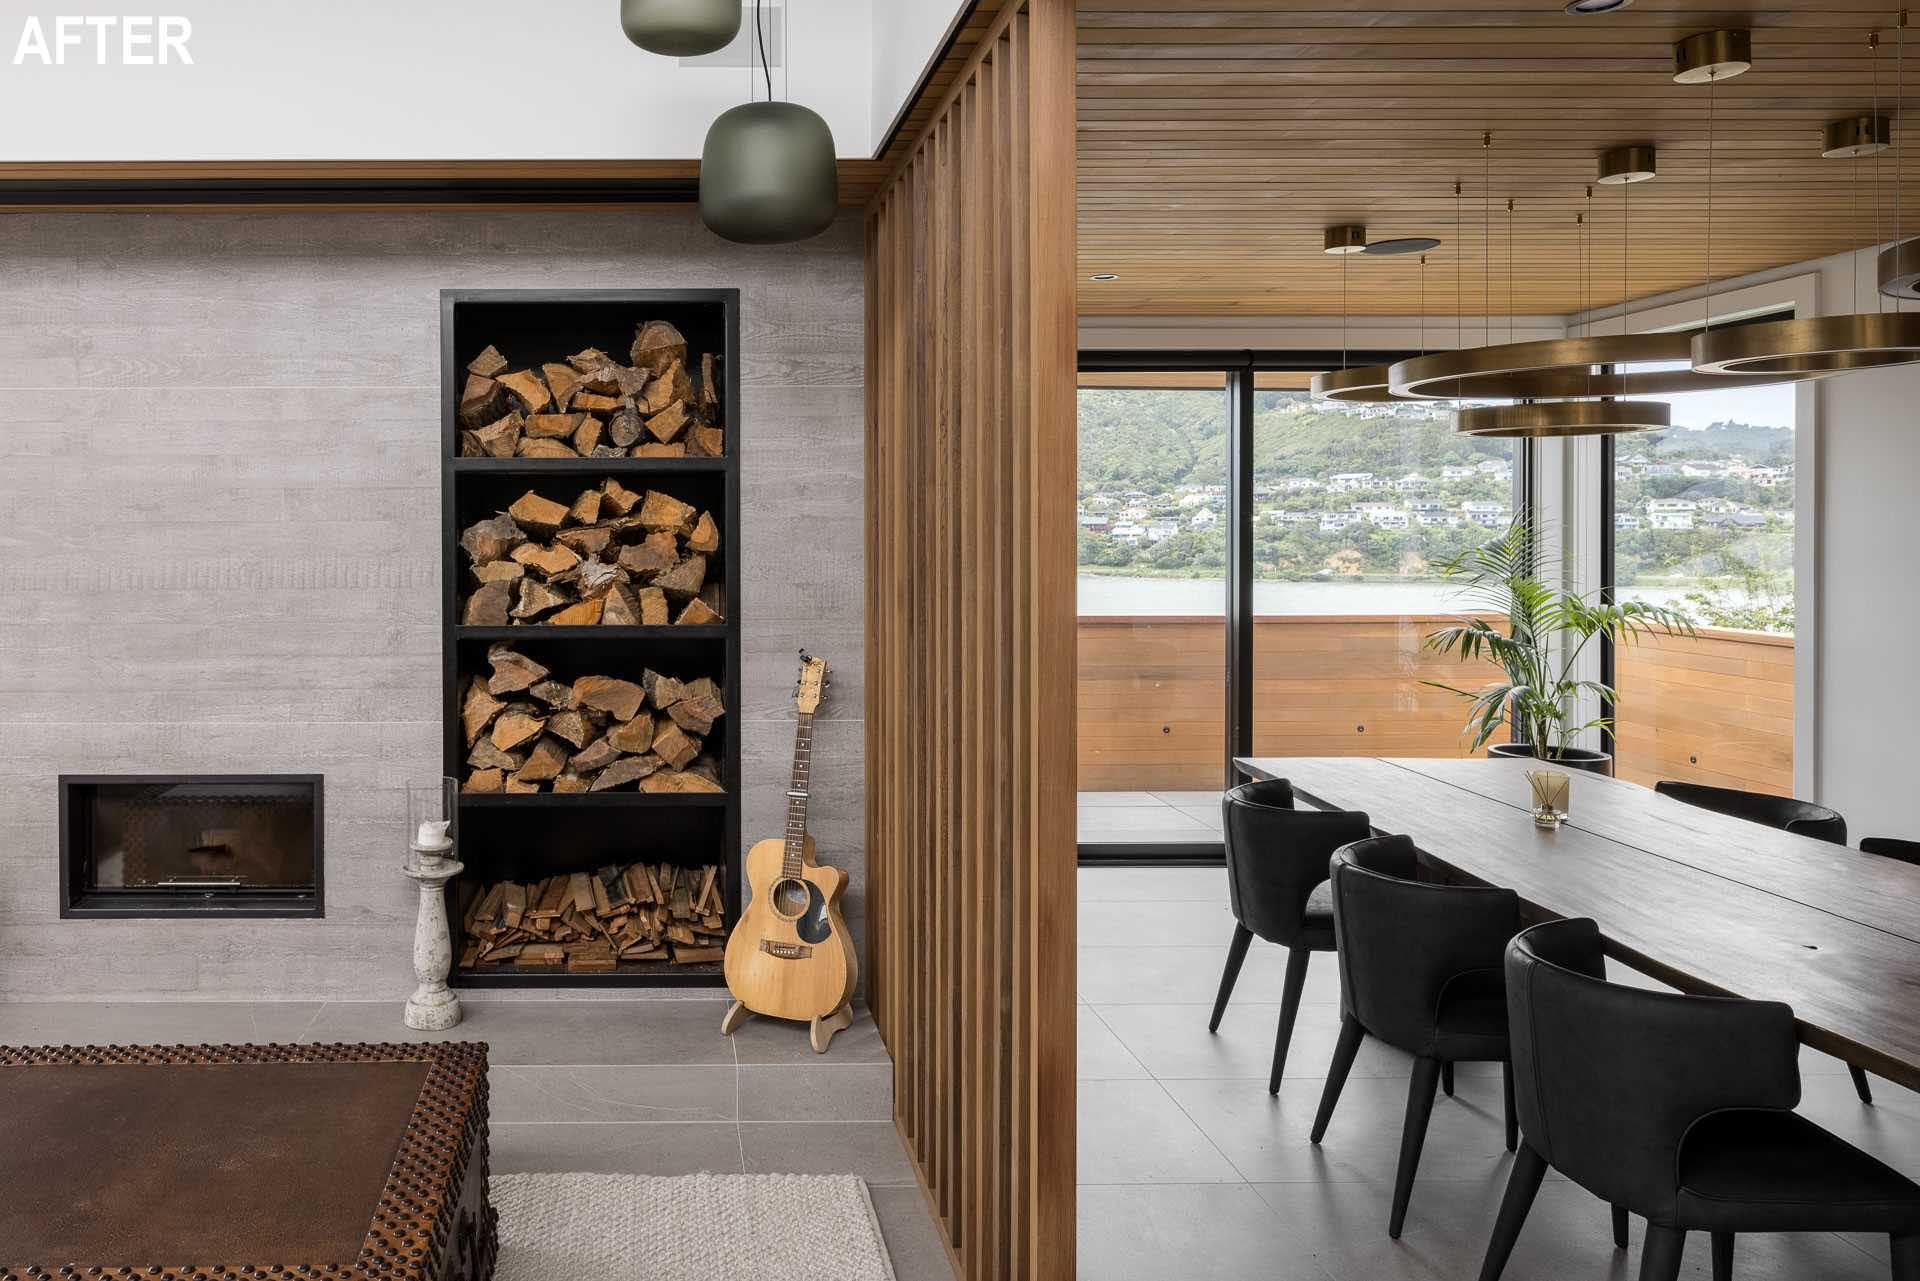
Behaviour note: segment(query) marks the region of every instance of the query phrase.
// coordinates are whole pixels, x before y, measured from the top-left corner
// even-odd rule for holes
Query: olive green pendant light
[[[665,56],[690,57],[716,52],[731,43],[739,33],[742,20],[742,0],[621,0],[621,24],[629,40],[644,50]]]
[[[703,221],[714,233],[734,242],[756,244],[790,243],[817,235],[832,224],[838,208],[838,177],[834,142],[829,126],[817,113],[796,103],[772,100],[772,82],[758,0],[754,2],[754,32],[769,100],[748,102],[722,113],[709,128],[703,148],[699,188],[699,209]]]

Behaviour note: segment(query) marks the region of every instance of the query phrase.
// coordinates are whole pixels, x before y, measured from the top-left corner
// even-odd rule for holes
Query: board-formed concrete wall
[[[0,412],[6,443],[0,479],[0,997],[402,999],[408,991],[414,891],[402,875],[406,785],[439,773],[440,623],[439,292],[444,288],[738,288],[742,289],[740,578],[744,687],[733,701],[743,745],[745,840],[780,833],[790,756],[795,652],[803,646],[833,662],[835,688],[816,735],[812,820],[823,858],[853,871],[849,917],[862,935],[863,265],[858,217],[801,246],[747,249],[711,237],[691,212],[80,215],[0,215]],[[322,772],[326,779],[326,919],[226,923],[62,921],[57,918],[57,774]]]

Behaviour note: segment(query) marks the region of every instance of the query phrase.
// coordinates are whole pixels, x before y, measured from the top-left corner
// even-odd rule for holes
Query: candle
[[[415,841],[416,848],[431,849],[445,848],[451,844],[446,837],[450,826],[450,821],[441,821],[430,820],[421,822],[417,830]]]

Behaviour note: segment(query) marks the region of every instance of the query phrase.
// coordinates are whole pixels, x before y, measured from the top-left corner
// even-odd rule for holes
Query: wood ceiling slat
[[[1554,3],[1464,6],[1448,0],[1081,0],[1078,66],[1080,271],[1119,273],[1119,281],[1081,286],[1085,314],[1336,314],[1341,267],[1318,251],[1323,226],[1362,220],[1375,237],[1432,234],[1447,241],[1429,257],[1425,290],[1429,309],[1508,307],[1524,313],[1556,313],[1699,283],[1705,248],[1708,90],[1670,81],[1671,41],[1689,32],[1734,24],[1755,29],[1756,69],[1713,90],[1714,270],[1723,277],[1847,250],[1895,234],[1894,201],[1920,214],[1920,156],[1858,163],[1821,160],[1818,138],[1826,121],[1877,105],[1895,116],[1896,9],[1814,1],[1747,12],[1679,0],[1641,0],[1618,14],[1577,19]],[[1408,315],[1417,309],[1418,263],[1371,258],[1348,265],[1347,296],[1354,314]],[[1600,150],[1630,141],[1659,147],[1661,176],[1629,193],[1630,256],[1622,283],[1620,192],[1603,187],[1585,201]],[[1584,281],[1574,215],[1591,212],[1592,277]],[[1483,195],[1494,201],[1491,254],[1480,220]],[[1878,68],[1869,60],[1865,32],[1883,29]],[[1496,135],[1483,187],[1480,131]],[[1503,203],[1510,195],[1518,202],[1510,230]],[[1456,177],[1467,185],[1457,205],[1450,190]],[[1506,298],[1509,251],[1515,280]]]

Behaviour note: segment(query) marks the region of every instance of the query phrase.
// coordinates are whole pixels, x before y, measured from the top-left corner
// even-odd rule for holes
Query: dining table
[[[1554,829],[1536,825],[1527,774],[1538,762],[1496,758],[1241,757],[1234,762],[1248,778],[1289,780],[1299,801],[1316,808],[1363,811],[1374,831],[1411,837],[1427,865],[1441,878],[1512,888],[1529,920],[1588,916],[1597,922],[1610,958],[1683,992],[1782,1001],[1793,1007],[1802,1043],[1892,1081],[1920,1090],[1920,867],[1688,805],[1638,784],[1593,772],[1570,770],[1565,819]]]

